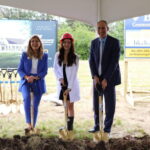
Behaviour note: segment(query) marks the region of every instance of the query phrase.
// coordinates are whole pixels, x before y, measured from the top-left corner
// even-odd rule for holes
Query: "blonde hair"
[[[42,43],[40,39],[37,35],[35,35],[31,37],[28,43],[27,50],[27,54],[29,58],[32,58],[33,56],[37,58],[40,59],[42,58],[43,54],[43,47]],[[35,54],[31,46],[31,41],[32,39],[36,39],[40,42],[40,46],[38,52],[37,50],[37,55],[35,56]]]

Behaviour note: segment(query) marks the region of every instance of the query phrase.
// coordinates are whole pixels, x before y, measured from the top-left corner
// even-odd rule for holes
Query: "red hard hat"
[[[63,34],[60,40],[61,43],[64,39],[72,39],[70,40],[74,41],[73,36],[71,34],[67,33]]]

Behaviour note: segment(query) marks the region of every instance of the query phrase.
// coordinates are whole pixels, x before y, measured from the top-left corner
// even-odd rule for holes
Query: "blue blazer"
[[[41,77],[39,78],[41,79],[37,80],[37,83],[39,88],[39,92],[42,94],[46,92],[46,90],[45,79],[44,79],[47,73],[48,69],[48,56],[45,52],[43,56],[41,60],[40,58],[38,61],[37,72],[37,76]],[[22,86],[27,83],[26,79],[24,77],[25,75],[29,76],[31,71],[32,65],[32,59],[31,59],[28,57],[26,52],[23,52],[22,55],[19,66],[18,67],[18,72],[21,78],[19,89],[20,92],[22,92]]]
[[[101,63],[102,69],[102,73],[101,77],[102,79],[106,79],[108,83],[109,84],[114,86],[119,84],[121,83],[121,79],[119,63],[120,51],[120,47],[119,40],[108,35],[107,35],[102,56],[102,65]],[[90,68],[92,76],[97,76],[99,77],[98,71],[100,54],[100,41],[98,37],[91,42],[90,56],[89,60]]]

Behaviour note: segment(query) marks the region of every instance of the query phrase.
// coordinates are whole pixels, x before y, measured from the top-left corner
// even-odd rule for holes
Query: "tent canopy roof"
[[[0,5],[3,5],[7,6],[20,8],[37,11],[47,13],[53,15],[64,17],[76,20],[79,20],[89,24],[95,26],[97,21],[101,19],[107,20],[109,23],[115,21],[142,15],[149,14],[150,12],[150,0],[99,0],[31,0],[0,0]]]

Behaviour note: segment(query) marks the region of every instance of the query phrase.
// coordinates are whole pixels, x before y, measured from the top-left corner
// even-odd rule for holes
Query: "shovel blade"
[[[93,136],[93,140],[96,144],[97,143],[101,141],[104,141],[103,136],[104,136],[104,132],[98,131],[94,133]]]
[[[65,141],[72,141],[74,139],[74,135],[73,131],[69,131],[65,129],[60,129],[59,132],[59,138]]]
[[[39,135],[40,133],[40,129],[35,128],[33,129],[27,129],[29,128],[25,129],[25,134],[26,136],[33,135]]]
[[[97,142],[101,141],[101,135],[99,131],[97,133],[96,131],[93,135],[93,140],[95,143],[99,143]]]
[[[72,141],[74,138],[74,133],[71,129],[71,131],[68,131],[68,140]]]
[[[59,132],[59,138],[63,140],[66,140],[67,138],[67,130],[65,129],[60,129]]]

